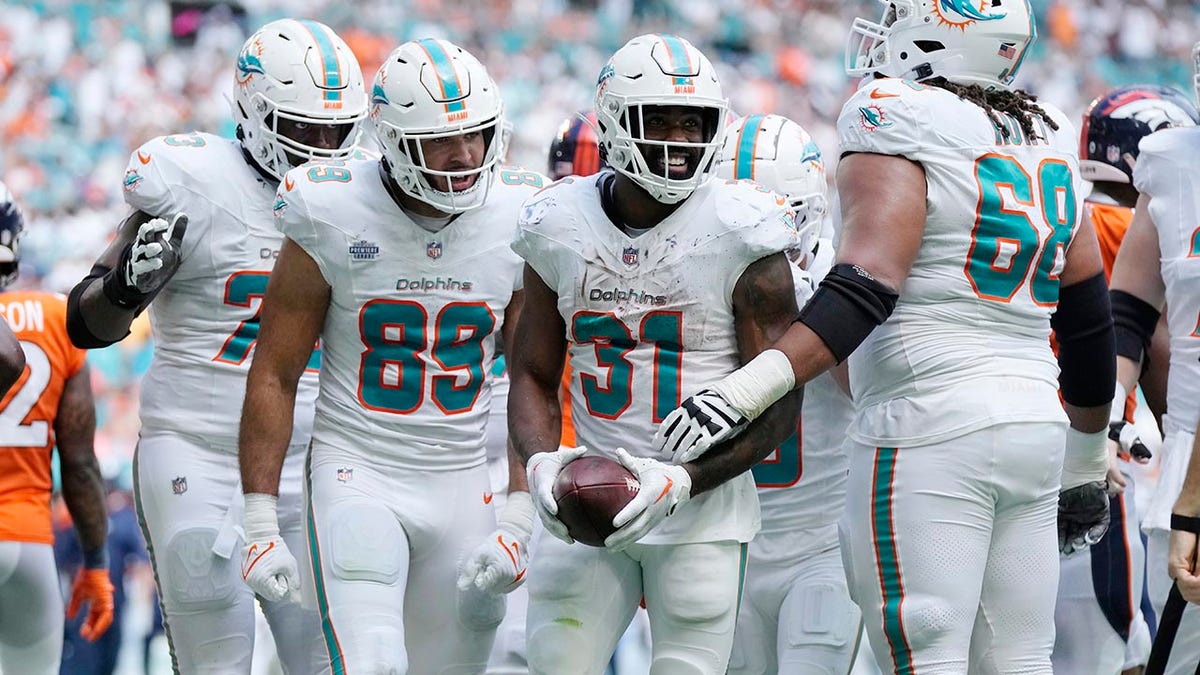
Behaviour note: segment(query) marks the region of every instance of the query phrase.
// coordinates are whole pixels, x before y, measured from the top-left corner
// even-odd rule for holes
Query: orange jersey
[[[1106,279],[1111,279],[1114,262],[1119,248],[1130,225],[1133,217],[1133,210],[1127,207],[1084,201],[1084,214],[1092,223],[1098,239],[1102,256]]]
[[[62,296],[41,291],[0,293],[0,311],[22,344],[26,357],[26,368],[11,390],[0,401],[0,540],[53,544],[50,504],[52,486],[51,456],[55,443],[54,427],[66,382],[84,367],[86,352],[72,345],[66,333],[66,299]]]

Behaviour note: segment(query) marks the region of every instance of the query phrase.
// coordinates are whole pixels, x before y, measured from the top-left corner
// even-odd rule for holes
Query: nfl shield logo
[[[353,476],[353,469],[348,467],[337,468],[336,477],[339,482],[345,483],[351,480]]]
[[[183,495],[188,489],[186,477],[182,477],[177,477],[172,480],[172,490],[175,495]]]
[[[434,260],[439,259],[442,255],[442,243],[434,241],[427,244],[426,254],[429,258]]]
[[[628,266],[633,266],[638,263],[639,253],[639,249],[632,247],[627,247],[623,249],[622,260],[623,263]]]

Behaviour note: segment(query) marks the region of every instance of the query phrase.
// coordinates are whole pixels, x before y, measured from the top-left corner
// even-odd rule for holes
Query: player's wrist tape
[[[873,278],[867,271],[856,265],[842,263],[833,266],[821,283],[813,297],[806,303],[797,320],[805,325],[817,335],[834,355],[838,363],[843,362],[866,338],[878,326],[885,322],[894,309],[899,297],[897,293]]]
[[[748,419],[754,420],[768,407],[792,390],[795,384],[795,376],[789,360],[783,352],[775,349],[766,349],[744,366],[733,372],[710,388],[718,394],[732,407]]]
[[[1170,528],[1173,530],[1190,532],[1200,534],[1200,517],[1195,517],[1172,513],[1170,520]]]
[[[273,538],[279,536],[279,528],[276,510],[278,498],[276,496],[262,493],[246,493],[244,499],[243,528],[247,542]]]
[[[1128,392],[1118,380],[1115,384],[1114,395],[1110,410],[1109,421],[1111,425],[1125,422],[1124,414],[1126,401],[1128,397]]]
[[[1068,427],[1067,431],[1062,476],[1062,489],[1066,490],[1089,482],[1105,481],[1109,464],[1108,447],[1108,429],[1092,433],[1086,433]]]
[[[93,550],[83,552],[83,559],[84,567],[88,569],[100,569],[107,570],[109,567],[109,556],[107,546],[102,545],[98,548]]]
[[[527,540],[531,537],[533,529],[535,516],[535,510],[530,493],[523,490],[508,493],[505,506],[498,519],[498,527],[512,531]]]

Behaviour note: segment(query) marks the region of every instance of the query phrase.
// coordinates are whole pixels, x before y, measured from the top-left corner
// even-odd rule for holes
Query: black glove
[[[1099,542],[1108,530],[1110,519],[1110,510],[1107,480],[1086,483],[1060,492],[1058,511],[1058,533],[1060,552],[1065,555],[1084,549]]]
[[[1110,423],[1108,435],[1109,439],[1119,444],[1119,454],[1123,455],[1141,463],[1147,463],[1152,457],[1152,453],[1142,441],[1133,425],[1122,420]]]

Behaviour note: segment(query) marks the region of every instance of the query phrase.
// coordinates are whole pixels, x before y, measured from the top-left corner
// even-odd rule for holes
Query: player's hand
[[[1060,553],[1067,555],[1086,548],[1099,542],[1108,530],[1110,519],[1108,488],[1106,480],[1085,483],[1060,492],[1058,511],[1058,530]]]
[[[276,512],[276,496],[252,493],[245,495],[245,509],[244,520],[245,542],[242,553],[241,573],[244,581],[258,595],[270,602],[285,600],[298,602],[300,588],[298,563],[279,534]]]
[[[1118,453],[1122,458],[1130,459],[1141,464],[1147,464],[1153,456],[1151,451],[1143,442],[1136,430],[1135,426],[1121,420],[1110,423],[1108,436],[1110,440],[1118,444]]]
[[[66,613],[67,619],[74,619],[83,604],[88,603],[87,617],[80,628],[80,636],[93,643],[106,632],[113,621],[114,605],[113,595],[114,589],[107,569],[82,568],[75,579],[72,588],[70,601]]]
[[[465,592],[473,586],[484,591],[497,594],[508,593],[516,589],[524,582],[529,559],[529,546],[532,534],[535,511],[529,492],[519,491],[509,494],[504,510],[498,521],[498,528],[470,553],[459,566],[458,587]]]
[[[717,444],[736,435],[751,421],[730,405],[720,394],[710,389],[705,389],[683,400],[680,406],[668,414],[656,431],[653,443],[656,452],[670,454],[674,464],[681,464],[695,460]]]
[[[151,293],[161,288],[177,270],[181,260],[180,255],[181,244],[188,222],[187,215],[178,212],[169,220],[162,218],[154,218],[142,224],[130,249],[124,270],[124,279],[127,286],[143,294]]]
[[[1193,532],[1182,530],[1172,530],[1170,533],[1168,561],[1168,575],[1175,580],[1181,594],[1188,602],[1200,604],[1200,569],[1197,569],[1197,549],[1198,535]]]
[[[585,454],[588,449],[583,446],[572,448],[562,448],[553,452],[544,452],[533,455],[527,463],[527,478],[533,504],[547,531],[559,539],[569,544],[574,542],[565,525],[557,519],[558,507],[553,494],[553,487],[562,467]]]
[[[605,547],[615,550],[621,550],[638,541],[672,513],[677,507],[690,499],[692,484],[690,474],[683,466],[661,462],[653,459],[632,456],[623,448],[617,448],[616,453],[617,461],[631,471],[638,479],[640,488],[636,496],[614,517],[613,524],[618,529],[605,540]]]

